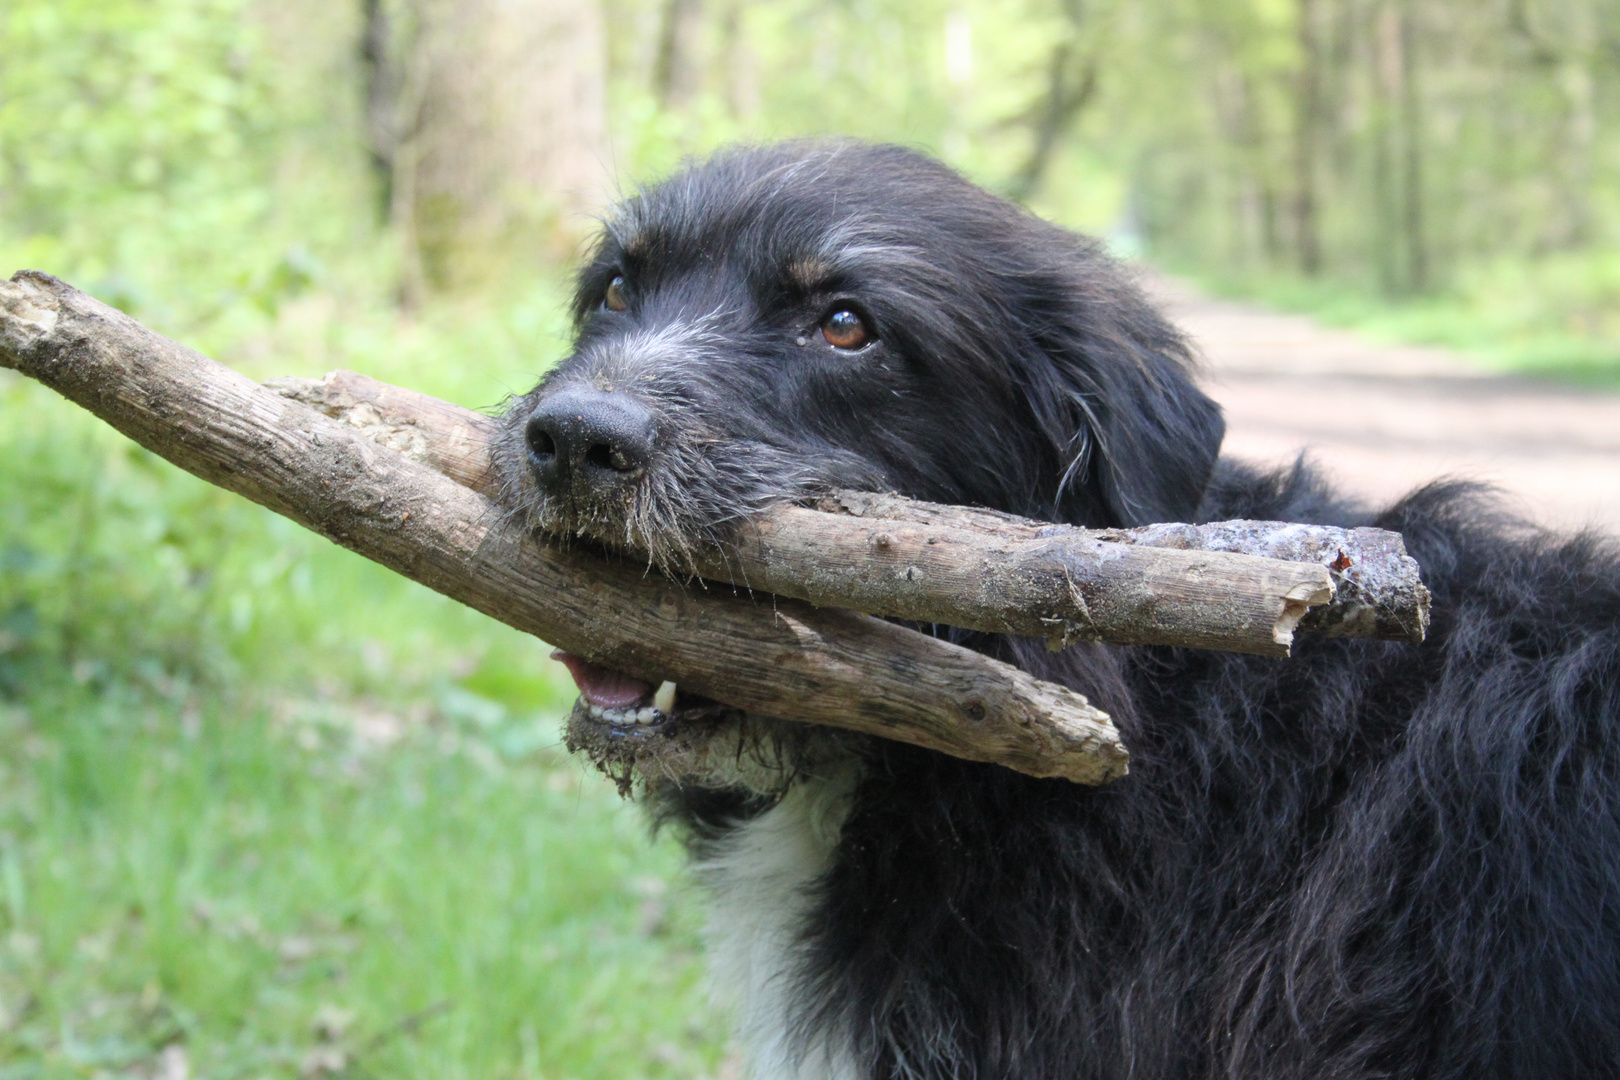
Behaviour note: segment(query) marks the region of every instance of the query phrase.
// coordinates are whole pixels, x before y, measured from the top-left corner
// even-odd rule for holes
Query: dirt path
[[[1440,349],[1373,344],[1349,332],[1325,328],[1306,317],[1279,314],[1244,304],[1208,299],[1171,280],[1150,281],[1151,292],[1199,345],[1209,364],[1205,387],[1224,405],[1228,422],[1227,451],[1253,460],[1283,463],[1303,448],[1347,489],[1384,501],[1437,476],[1456,476],[1493,482],[1537,521],[1568,529],[1590,524],[1620,534],[1620,396],[1480,373],[1463,359]]]

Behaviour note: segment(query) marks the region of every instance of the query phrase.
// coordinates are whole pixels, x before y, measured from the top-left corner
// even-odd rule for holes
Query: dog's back
[[[1272,475],[1217,461],[1219,414],[1189,381],[1187,349],[1099,251],[1017,211],[909,152],[838,142],[737,151],[692,169],[632,202],[581,277],[579,350],[515,409],[504,457],[511,486],[537,523],[651,551],[666,562],[760,503],[829,484],[859,484],[1095,524],[1234,516],[1377,525],[1402,532],[1434,595],[1434,626],[1426,644],[1306,639],[1287,662],[1184,650],[1081,647],[1050,655],[1042,643],[955,633],[959,639],[1091,695],[1114,714],[1133,753],[1130,777],[1095,790],[893,744],[797,734],[772,779],[714,774],[650,785],[656,809],[684,824],[716,900],[716,972],[732,987],[760,1077],[1560,1077],[1620,1074],[1620,567],[1606,542],[1556,539],[1500,517],[1484,494],[1465,487],[1431,487],[1376,516],[1337,502],[1303,467]],[[634,452],[634,468],[591,466],[591,450]],[[585,436],[554,418],[606,416]]]
[[[1309,640],[1289,662],[1174,650],[1132,650],[1123,660],[1136,708],[1119,719],[1134,756],[1130,778],[1105,789],[1080,789],[895,746],[878,747],[854,802],[812,931],[822,1006],[860,1033],[875,1076],[1595,1077],[1620,1073],[1620,799],[1616,799],[1620,586],[1612,552],[1596,542],[1502,535],[1468,491],[1436,489],[1415,496],[1376,522],[1404,532],[1435,593],[1437,619],[1428,645]],[[1066,663],[1029,647],[1018,653],[1037,674],[1064,679]],[[1306,519],[1289,501],[1262,501],[1266,517]],[[1291,485],[1250,476],[1251,490]]]

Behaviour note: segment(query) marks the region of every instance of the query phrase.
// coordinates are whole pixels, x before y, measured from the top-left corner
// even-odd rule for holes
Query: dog
[[[496,453],[511,508],[537,530],[627,552],[679,575],[691,553],[762,507],[836,488],[864,488],[1096,527],[1253,517],[1400,531],[1433,594],[1433,627],[1425,644],[1305,638],[1288,661],[1174,648],[1077,647],[923,627],[1084,693],[1113,716],[1133,754],[1129,777],[1094,789],[890,742],[746,715],[564,655],[582,690],[569,737],[606,767],[635,768],[648,808],[684,836],[712,902],[710,953],[717,989],[730,995],[754,1076],[763,1080],[1054,1080],[1064,1078],[1620,1077],[1620,566],[1613,545],[1591,534],[1561,539],[1512,520],[1478,487],[1437,482],[1376,513],[1335,495],[1305,462],[1270,472],[1220,458],[1223,417],[1195,383],[1194,351],[1098,244],[1050,225],[909,149],[832,140],[728,149],[630,197],[613,213],[578,278],[574,351],[505,414]]]

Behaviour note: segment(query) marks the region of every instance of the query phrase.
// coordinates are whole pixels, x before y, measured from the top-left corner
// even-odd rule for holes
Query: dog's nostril
[[[622,473],[632,472],[641,467],[646,462],[644,456],[635,450],[608,443],[595,443],[588,448],[584,456],[584,462],[589,465]]]
[[[551,434],[538,423],[531,420],[526,429],[526,440],[530,453],[539,458],[555,457],[556,447],[555,441]]]

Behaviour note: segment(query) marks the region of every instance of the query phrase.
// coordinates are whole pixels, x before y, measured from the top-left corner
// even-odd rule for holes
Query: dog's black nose
[[[556,491],[578,479],[599,488],[616,487],[638,476],[651,458],[654,442],[654,421],[651,412],[628,396],[580,386],[560,390],[543,400],[529,418],[525,432],[531,468],[540,484]]]

